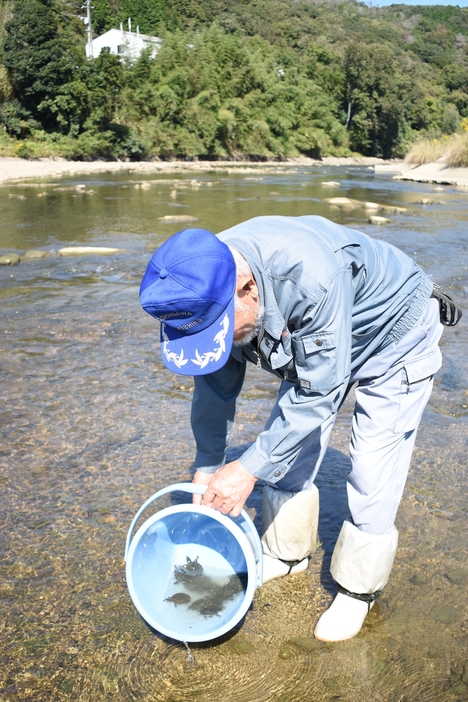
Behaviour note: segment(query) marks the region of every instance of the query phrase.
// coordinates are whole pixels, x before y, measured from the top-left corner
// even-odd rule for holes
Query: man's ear
[[[257,299],[258,297],[258,289],[255,281],[253,277],[249,275],[240,275],[237,279],[237,286],[236,284],[237,295],[240,297],[248,296]]]

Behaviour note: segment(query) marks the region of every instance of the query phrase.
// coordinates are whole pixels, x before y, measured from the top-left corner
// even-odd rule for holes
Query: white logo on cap
[[[229,316],[226,314],[221,323],[222,329],[215,335],[214,340],[218,345],[213,351],[207,352],[202,355],[199,354],[198,350],[195,351],[196,359],[190,359],[194,364],[203,368],[207,366],[209,362],[219,360],[221,356],[226,350],[225,340],[229,327]],[[164,341],[162,350],[168,362],[173,364],[180,368],[186,364],[189,359],[185,359],[183,349],[179,355],[168,350],[167,345],[170,341],[164,330],[164,324],[162,324],[162,334]]]
[[[206,352],[201,357],[197,349],[195,353],[197,360],[191,359],[193,363],[203,368],[210,362],[219,360],[221,356],[226,350],[225,340],[229,327],[229,319],[227,313],[221,323],[222,328],[220,332],[218,332],[214,338],[214,341],[218,343],[218,347],[211,352]]]
[[[185,365],[188,361],[188,359],[184,359],[183,349],[178,356],[176,353],[168,351],[167,346],[169,339],[167,335],[164,330],[164,324],[162,324],[162,334],[164,341],[163,348],[163,352],[168,362],[173,364],[180,368]]]

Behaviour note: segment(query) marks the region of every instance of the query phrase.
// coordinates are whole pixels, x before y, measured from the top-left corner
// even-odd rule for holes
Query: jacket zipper
[[[257,356],[257,368],[260,369],[262,368],[261,361],[262,359],[260,349],[260,344],[263,338],[265,331],[263,330],[260,336],[261,337],[257,337],[257,348],[256,352]]]

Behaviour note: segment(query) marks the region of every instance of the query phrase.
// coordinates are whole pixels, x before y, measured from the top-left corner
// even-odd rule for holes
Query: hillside
[[[387,158],[403,156],[418,138],[439,139],[463,129],[468,115],[468,10],[449,6],[411,6],[371,7],[353,0],[324,2],[277,0],[93,0],[92,21],[95,35],[130,18],[141,31],[163,37],[163,45],[155,60],[144,54],[135,64],[126,64],[108,53],[87,61],[84,54],[85,32],[79,17],[82,5],[74,0],[7,0],[0,9],[0,123],[3,127],[0,154],[29,157],[59,155],[71,158],[115,158],[132,159],[165,158],[283,158],[300,155],[316,157],[358,154]]]

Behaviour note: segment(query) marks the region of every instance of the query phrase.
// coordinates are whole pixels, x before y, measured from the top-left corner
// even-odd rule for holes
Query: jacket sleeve
[[[194,377],[195,387],[192,403],[191,424],[197,447],[195,462],[195,468],[206,473],[214,473],[216,469],[224,465],[225,461],[227,446],[235,415],[237,397],[242,387],[245,374],[246,362],[237,360],[231,355],[226,364],[219,370],[211,374]]]
[[[336,271],[323,293],[321,300],[304,318],[304,323],[292,336],[293,353],[298,380],[294,386],[282,396],[278,403],[279,414],[268,429],[260,434],[255,442],[240,458],[242,465],[256,477],[275,483],[285,476],[310,434],[338,410],[347,388],[350,376],[351,358],[352,307],[354,296],[351,272],[347,267]]]

